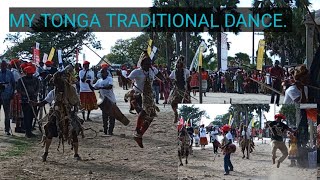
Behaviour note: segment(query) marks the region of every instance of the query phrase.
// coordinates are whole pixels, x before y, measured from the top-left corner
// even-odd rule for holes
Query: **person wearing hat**
[[[23,115],[20,100],[21,102],[21,94],[16,91],[18,90],[15,90],[13,98],[11,102],[10,108],[12,120],[13,123],[14,121],[16,125],[15,132],[18,133],[25,133],[23,121]],[[11,67],[11,71],[13,75],[15,82],[16,86],[18,81],[22,76],[22,75],[20,72],[20,65],[21,61],[18,59],[12,59],[10,62]]]
[[[278,91],[281,91],[282,87],[281,88],[282,81],[284,78],[284,73],[285,71],[279,65],[280,62],[277,60],[276,60],[274,65],[271,69],[270,71],[270,75],[272,79],[272,87]],[[271,104],[274,104],[275,101],[278,107],[279,106],[280,96],[281,95],[277,93],[273,91],[272,90],[271,99]],[[276,97],[276,102],[275,99],[275,95]]]
[[[15,87],[15,82],[13,74],[10,70],[7,69],[7,63],[6,61],[2,61],[1,63],[0,82],[0,98],[1,96],[0,103],[0,109],[2,105],[3,106],[5,117],[5,122],[4,120],[5,126],[5,134],[7,135],[11,135],[10,130],[11,130],[10,125],[10,102],[13,98]]]
[[[98,109],[96,96],[94,91],[90,88],[89,83],[92,87],[94,79],[95,78],[94,73],[91,69],[89,69],[90,62],[88,61],[84,61],[83,64],[83,69],[79,72],[80,84],[80,98],[82,111],[83,117],[84,120],[91,121],[90,116],[90,112],[95,109]],[[85,118],[85,111],[87,111],[87,118]]]
[[[236,147],[232,144],[233,140],[233,138],[231,132],[230,133],[231,127],[228,125],[224,125],[221,129],[221,130],[223,134],[222,146],[220,146],[223,151],[224,157],[224,168],[225,172],[224,175],[229,175],[229,172],[232,171],[233,171],[233,164],[231,162],[230,157],[232,152],[234,152],[234,148],[232,151],[232,148]],[[233,146],[230,146],[231,145]]]
[[[275,121],[273,121],[270,123],[268,123],[271,133],[272,153],[272,160],[273,164],[275,164],[276,156],[276,151],[279,149],[281,151],[282,155],[279,159],[277,163],[277,168],[279,168],[281,163],[285,160],[288,155],[288,149],[283,139],[283,137],[286,131],[295,132],[280,120],[284,120],[286,118],[284,115],[280,114],[276,114],[275,117]]]
[[[39,93],[40,88],[40,84],[39,79],[33,76],[36,71],[36,67],[31,63],[27,63],[27,64],[23,66],[24,68],[23,70],[26,75],[19,79],[17,83],[17,92],[21,94],[21,104],[23,113],[23,117],[25,129],[25,134],[27,138],[35,137],[35,136],[32,132],[32,125],[33,119],[35,116],[35,111],[34,106],[29,102],[32,101],[37,101],[38,91]]]
[[[190,96],[191,89],[190,84],[191,77],[190,75],[190,71],[186,68],[185,67],[185,58],[184,56],[180,56],[177,61],[176,68],[176,69],[172,71],[169,77],[174,83],[173,93],[172,94],[170,98],[172,99],[171,102],[171,106],[174,112],[175,116],[174,123],[178,123],[178,113],[177,111],[179,102],[180,103],[191,103]]]

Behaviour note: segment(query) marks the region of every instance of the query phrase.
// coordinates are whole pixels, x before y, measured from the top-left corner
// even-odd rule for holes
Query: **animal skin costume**
[[[73,144],[78,142],[78,135],[80,134],[84,137],[82,124],[83,120],[79,118],[76,114],[78,110],[80,105],[80,101],[75,89],[72,85],[75,80],[76,80],[72,74],[73,70],[72,66],[67,66],[64,72],[59,72],[55,73],[52,80],[55,86],[54,93],[54,105],[50,109],[49,114],[42,119],[47,121],[44,127],[45,133],[44,138],[50,139],[54,137],[59,137],[59,147],[62,142],[64,152],[64,142],[67,141],[69,145],[73,148]],[[46,158],[45,156],[44,162]]]

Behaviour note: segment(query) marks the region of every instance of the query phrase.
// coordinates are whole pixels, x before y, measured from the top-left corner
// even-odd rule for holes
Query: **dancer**
[[[281,167],[280,166],[280,163],[282,163],[288,155],[288,150],[286,145],[283,139],[284,134],[286,131],[295,132],[280,120],[286,119],[285,118],[285,116],[281,114],[276,114],[275,117],[275,121],[272,122],[268,124],[269,127],[271,132],[272,152],[272,158],[273,164],[275,164],[276,154],[277,149],[279,149],[281,151],[282,155],[282,157],[280,157],[277,163],[277,168]]]
[[[81,125],[83,122],[76,114],[79,108],[80,102],[76,90],[72,85],[72,83],[68,81],[72,75],[65,70],[64,72],[56,72],[52,79],[55,88],[50,91],[44,100],[40,102],[32,102],[33,105],[40,106],[44,106],[45,104],[52,103],[52,106],[49,113],[46,117],[48,121],[44,127],[45,133],[43,139],[45,147],[42,157],[43,162],[47,161],[48,151],[53,137],[59,137],[59,147],[61,142],[63,146],[65,140],[71,145],[74,152],[74,158],[77,160],[82,160],[78,153],[78,135],[81,134],[83,138],[83,129]],[[65,68],[70,69],[70,66]]]
[[[201,149],[203,150],[205,149],[205,145],[208,145],[208,141],[206,135],[206,127],[205,129],[204,125],[203,123],[200,127],[200,141]]]
[[[83,118],[84,120],[91,121],[90,116],[90,112],[95,109],[99,109],[98,108],[96,103],[97,101],[94,91],[91,90],[89,84],[91,84],[92,86],[95,77],[93,71],[89,69],[90,62],[86,61],[84,61],[83,66],[83,71],[82,69],[79,73],[80,83],[80,96],[81,106]],[[87,111],[87,119],[85,119],[85,111]]]
[[[21,94],[19,93],[15,90],[12,101],[11,102],[11,108],[10,106],[12,121],[16,123],[15,133],[25,133],[23,122],[23,116],[21,104]],[[20,62],[21,63],[19,59],[14,59],[10,61],[11,68],[11,72],[13,73],[13,75],[14,78],[16,85],[18,81],[22,76],[22,75],[19,70],[20,66]]]
[[[99,90],[100,94],[100,96],[99,100],[101,99],[100,103],[98,103],[98,104],[102,111],[103,125],[104,129],[104,133],[107,135],[113,135],[113,131],[115,124],[115,119],[119,120],[119,121],[125,125],[129,125],[129,120],[125,117],[117,106],[116,104],[116,100],[115,95],[113,92],[113,84],[112,77],[109,76],[109,72],[107,68],[104,68],[100,70],[101,77],[92,87],[89,83],[91,89],[94,90]]]
[[[134,140],[138,143],[139,147],[143,148],[142,137],[150,125],[153,120],[157,115],[156,112],[160,111],[158,107],[155,104],[154,99],[154,95],[152,89],[152,83],[156,76],[161,79],[164,79],[160,72],[155,68],[151,66],[151,60],[147,52],[145,50],[141,55],[139,61],[137,65],[139,68],[132,71],[128,76],[128,80],[135,81],[133,87],[135,94],[134,102],[135,108],[138,114],[136,129],[136,133],[134,135]]]
[[[219,133],[216,127],[213,127],[213,130],[211,132],[211,141],[213,145],[214,154],[217,154],[218,153],[218,149],[219,145],[218,138],[217,136]]]
[[[233,171],[233,166],[230,159],[231,153],[234,153],[236,150],[236,146],[233,144],[231,143],[233,142],[232,135],[230,132],[231,128],[229,125],[224,125],[221,129],[221,130],[223,134],[223,138],[222,142],[220,146],[223,151],[224,157],[224,168],[225,172],[224,175],[229,175],[229,172],[232,171]]]
[[[289,154],[288,159],[292,160],[291,161],[291,164],[288,166],[291,167],[296,166],[296,163],[298,151],[297,142],[298,142],[297,135],[297,131],[296,133],[297,128],[293,127],[295,128],[291,128],[293,129],[294,133],[289,132],[289,139],[290,137],[289,144]]]
[[[180,103],[191,103],[190,94],[190,83],[189,83],[191,79],[190,72],[189,70],[185,68],[185,60],[184,56],[180,56],[177,61],[176,68],[176,69],[172,71],[170,75],[170,79],[174,81],[174,86],[169,102],[170,103],[175,115],[174,123],[178,123],[178,111],[177,111],[179,102]]]

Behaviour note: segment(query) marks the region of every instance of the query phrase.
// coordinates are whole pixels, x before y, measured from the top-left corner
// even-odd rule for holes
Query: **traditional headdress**
[[[285,115],[281,114],[276,114],[274,118],[277,119],[279,118],[284,120],[285,119],[286,119]]]
[[[150,58],[147,52],[148,51],[143,51],[141,54],[139,59],[137,63],[137,67],[140,68],[141,66],[142,61],[148,58],[149,60]]]
[[[90,62],[89,61],[85,61],[84,60],[83,65],[90,64]]]
[[[53,65],[53,62],[51,61],[47,61],[46,60],[45,65]]]
[[[224,125],[221,129],[222,132],[226,132],[230,131],[231,127],[228,125]]]

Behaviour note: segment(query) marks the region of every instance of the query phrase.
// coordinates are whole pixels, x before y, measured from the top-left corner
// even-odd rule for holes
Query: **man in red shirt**
[[[279,65],[279,61],[277,60],[276,59],[274,67],[271,68],[270,73],[272,80],[272,87],[277,90],[280,91],[281,91],[282,87],[281,86],[282,80],[284,77],[284,70]],[[276,96],[276,102],[277,106],[279,106],[280,94],[278,94],[273,91],[272,90],[271,100],[271,104],[275,103],[274,102],[275,94]]]

